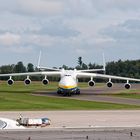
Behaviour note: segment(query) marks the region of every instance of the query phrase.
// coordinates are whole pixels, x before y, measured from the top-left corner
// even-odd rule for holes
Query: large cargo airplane
[[[7,84],[10,85],[14,84],[14,80],[11,78],[14,76],[26,76],[28,77],[24,80],[24,84],[27,85],[29,85],[31,82],[30,76],[39,75],[43,75],[44,77],[44,79],[42,81],[43,84],[46,85],[50,82],[49,81],[47,78],[47,76],[56,76],[60,77],[60,81],[59,81],[57,93],[64,96],[70,96],[76,94],[80,94],[80,90],[78,87],[78,78],[90,78],[90,80],[88,83],[88,85],[92,87],[95,86],[94,78],[99,78],[108,79],[108,82],[106,83],[107,87],[111,88],[113,85],[112,81],[110,80],[114,79],[123,80],[127,82],[124,85],[124,86],[126,89],[130,89],[131,87],[131,83],[130,85],[129,81],[133,81],[140,82],[140,79],[131,78],[125,77],[115,76],[103,74],[93,73],[90,72],[105,71],[105,62],[103,68],[104,69],[97,69],[79,70],[75,69],[73,70],[57,69],[41,67],[39,65],[40,61],[40,57],[38,63],[38,68],[44,71],[34,72],[18,73],[0,74],[0,77],[9,76],[9,79],[7,80]],[[53,71],[45,71],[45,69],[48,69]]]
[[[130,89],[131,85],[130,85],[129,81],[135,81],[140,82],[140,79],[131,78],[125,77],[115,76],[103,74],[93,73],[90,72],[93,71],[97,71],[95,70],[97,69],[89,70],[79,70],[73,69],[75,70],[56,69],[51,69],[55,71],[42,71],[36,72],[18,73],[0,74],[0,77],[9,76],[9,79],[7,81],[8,85],[10,85],[14,84],[14,82],[12,78],[14,76],[27,76],[27,77],[24,81],[25,85],[29,85],[31,82],[30,76],[37,75],[44,75],[44,79],[42,81],[43,84],[46,85],[49,83],[49,79],[48,81],[47,76],[59,76],[60,78],[59,84],[58,85],[58,89],[57,93],[62,95],[65,96],[71,96],[73,94],[80,94],[80,89],[78,87],[78,78],[90,78],[90,81],[88,83],[89,86],[93,87],[95,85],[94,78],[101,78],[108,79],[108,82],[106,84],[110,89],[113,85],[111,79],[115,79],[124,80],[127,82],[124,85],[124,86],[126,89]],[[99,70],[99,69],[97,70],[98,72]]]

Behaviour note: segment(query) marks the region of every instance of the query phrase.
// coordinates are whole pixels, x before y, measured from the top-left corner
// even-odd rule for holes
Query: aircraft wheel
[[[67,93],[64,93],[61,95],[66,96],[67,96]]]
[[[71,96],[71,92],[70,93],[69,91],[68,96]]]
[[[80,90],[79,90],[75,93],[78,95],[80,95]]]
[[[57,95],[58,93],[60,96],[61,92],[62,91],[57,91]]]

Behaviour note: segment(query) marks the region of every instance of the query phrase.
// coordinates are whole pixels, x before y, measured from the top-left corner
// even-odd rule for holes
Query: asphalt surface
[[[43,96],[50,96],[55,97],[53,96],[60,98],[70,98],[80,100],[94,101],[103,102],[115,103],[122,104],[123,104],[140,105],[140,99],[133,99],[128,98],[116,97],[111,96],[111,95],[116,94],[122,92],[126,92],[124,91],[128,92],[128,90],[124,88],[124,85],[122,84],[114,84],[112,88],[109,88],[105,86],[107,85],[101,86],[90,87],[82,89],[81,88],[81,93],[78,97],[78,95],[76,95],[69,97],[65,97],[57,95],[57,93],[55,92],[43,91],[34,93],[34,95]],[[135,91],[131,93],[133,94],[140,94],[140,84],[132,84],[131,90],[133,90]]]
[[[41,117],[49,117],[52,121],[51,125],[44,128],[31,128],[15,130],[1,130],[0,133],[0,140],[64,140],[87,140],[85,139],[94,140],[139,140],[140,138],[140,110],[119,110],[115,111],[17,111],[13,112],[7,111],[0,112],[0,116],[3,117],[7,117],[11,118],[16,119],[21,112],[24,117],[38,118]]]
[[[97,129],[99,130],[91,129],[68,129],[46,130],[42,130],[34,131],[36,130],[20,131],[1,131],[0,134],[0,140],[139,140],[140,138],[140,129],[134,128],[116,128],[118,129],[111,128],[113,129]]]
[[[80,100],[96,101],[107,102],[114,103],[127,104],[136,105],[140,105],[140,99],[132,99],[128,98],[116,97],[111,96],[111,95],[116,94],[122,92],[129,91],[126,89],[124,89],[123,84],[116,84],[111,88],[109,88],[105,86],[98,87],[92,88],[90,87],[86,89],[82,89],[81,91],[81,95],[77,97],[77,96],[72,97],[72,98]],[[135,90],[140,90],[140,84],[133,84],[131,90],[133,90],[135,91],[131,94],[140,94],[140,92],[139,92]]]
[[[88,96],[86,95],[84,96],[85,95],[77,97],[76,96],[71,98],[74,98],[72,99],[83,100],[91,101],[106,102],[112,103],[123,104],[136,105],[140,105],[140,99],[132,99],[128,98],[114,97],[102,95],[92,95]]]
[[[87,128],[110,127],[140,127],[140,110],[120,110],[112,111],[114,110],[100,111],[81,111],[75,110],[77,111],[6,111],[0,112],[0,116],[3,118],[7,118],[15,120],[20,116],[18,115],[22,114],[23,117],[28,118],[41,118],[48,117],[50,120],[51,118],[51,125],[46,127],[49,128]]]

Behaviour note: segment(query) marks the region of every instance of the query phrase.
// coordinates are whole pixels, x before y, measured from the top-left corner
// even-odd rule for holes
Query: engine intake
[[[31,84],[31,80],[28,78],[24,80],[24,84],[27,85]]]
[[[14,83],[13,79],[8,79],[7,82],[8,85],[13,85]]]
[[[113,83],[109,81],[109,82],[106,83],[107,87],[111,88],[113,85]]]
[[[92,87],[95,86],[95,82],[92,80],[91,79],[88,83],[88,85]]]
[[[127,89],[130,89],[131,88],[131,84],[127,83],[123,86]]]
[[[49,84],[49,80],[48,79],[44,79],[43,78],[42,83],[45,85]]]

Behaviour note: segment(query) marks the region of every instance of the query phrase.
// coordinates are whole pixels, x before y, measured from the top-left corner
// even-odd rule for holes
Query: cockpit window
[[[70,75],[66,74],[68,75],[64,75],[67,76],[72,76]]]

